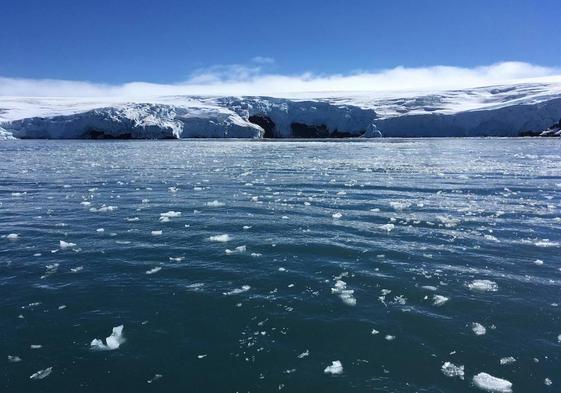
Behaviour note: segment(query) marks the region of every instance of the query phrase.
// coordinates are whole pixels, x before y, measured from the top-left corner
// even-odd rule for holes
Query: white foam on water
[[[145,273],[148,275],[154,274],[160,271],[162,268],[158,266],[146,271]]]
[[[181,262],[186,258],[182,256],[180,257],[169,257],[169,260],[173,262]]]
[[[341,217],[343,216],[342,213],[338,212],[337,212],[332,214],[332,218],[337,219],[343,218]]]
[[[234,295],[249,291],[252,288],[248,285],[244,285],[240,288],[237,288],[232,290],[228,292],[224,292],[223,295],[229,296],[230,295]]]
[[[433,305],[437,306],[441,306],[446,303],[449,299],[450,298],[440,295],[434,295],[433,298]]]
[[[69,270],[73,273],[79,272],[79,271],[83,270],[83,266],[79,266],[75,268],[72,268]]]
[[[471,327],[474,334],[479,336],[481,335],[485,335],[486,333],[486,329],[482,324],[475,322],[473,323],[472,323]]]
[[[482,279],[476,279],[469,283],[467,283],[467,286],[470,290],[480,292],[494,292],[498,291],[498,286],[496,282],[490,280]]]
[[[389,203],[391,207],[395,210],[403,210],[410,207],[411,205],[411,203],[398,201],[393,201]]]
[[[218,235],[210,236],[209,239],[210,241],[219,242],[227,242],[231,240],[232,240],[231,236],[227,234],[221,234],[223,235]]]
[[[48,368],[40,370],[36,372],[29,377],[32,380],[39,380],[43,379],[47,377],[52,373],[53,367],[48,367]]]
[[[495,377],[483,372],[481,372],[473,377],[473,382],[475,386],[481,389],[489,392],[498,393],[508,393],[512,392],[512,383],[508,380]]]
[[[124,325],[120,325],[116,327],[113,327],[111,335],[106,338],[106,343],[104,344],[102,340],[97,338],[92,340],[90,346],[92,350],[115,350],[119,348],[121,344],[125,343],[125,339],[122,334]]]
[[[324,369],[324,373],[329,374],[335,375],[344,373],[343,372],[343,367],[341,362],[337,360],[336,361],[332,361],[332,364]]]
[[[465,375],[464,369],[464,365],[461,365],[457,366],[454,364],[450,362],[446,362],[442,365],[441,370],[444,375],[448,377],[458,377],[463,380]]]

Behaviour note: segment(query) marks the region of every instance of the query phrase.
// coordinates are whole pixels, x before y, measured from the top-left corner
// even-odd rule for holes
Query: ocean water
[[[561,392],[561,140],[548,139],[404,139],[357,142],[128,141],[26,141],[0,142],[0,391],[10,392],[477,392],[486,379],[473,376],[484,372],[506,381],[487,380],[488,388],[524,393]],[[122,334],[106,339],[121,324]]]

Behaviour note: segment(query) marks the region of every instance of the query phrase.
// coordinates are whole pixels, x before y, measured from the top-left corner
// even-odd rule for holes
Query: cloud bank
[[[168,95],[263,95],[284,97],[315,96],[325,96],[343,94],[380,94],[398,91],[429,91],[465,88],[522,82],[529,82],[543,79],[561,82],[561,68],[544,67],[522,62],[503,62],[490,65],[468,68],[445,66],[437,66],[418,68],[397,67],[378,71],[327,75],[308,73],[296,75],[286,75],[263,72],[263,66],[273,64],[273,58],[258,57],[249,65],[238,65],[216,66],[196,71],[187,81],[171,84],[159,84],[144,82],[134,82],[116,85],[93,83],[84,81],[24,79],[0,77],[0,96],[49,97],[144,97]]]

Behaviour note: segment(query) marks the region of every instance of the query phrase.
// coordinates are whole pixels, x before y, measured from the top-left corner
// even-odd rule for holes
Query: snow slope
[[[151,139],[209,137],[213,138],[316,137],[382,136],[386,137],[465,136],[516,136],[527,131],[542,131],[561,120],[561,83],[557,82],[495,86],[427,93],[402,92],[367,94],[341,93],[314,98],[226,97],[177,96],[125,98],[58,98],[0,97],[0,139],[15,138],[116,138]]]

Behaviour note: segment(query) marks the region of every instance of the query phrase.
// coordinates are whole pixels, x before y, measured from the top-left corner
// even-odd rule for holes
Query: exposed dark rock
[[[264,130],[263,138],[275,138],[275,132],[276,126],[274,122],[268,116],[260,115],[254,115],[248,117],[248,121],[259,126]]]
[[[319,125],[309,125],[296,122],[291,123],[291,128],[293,137],[298,138],[329,138],[329,131],[326,125],[323,124]]]
[[[108,134],[103,131],[94,129],[90,129],[83,134],[83,138],[88,139],[124,139],[124,140],[128,139],[132,139],[132,134],[130,133],[124,133],[116,135],[114,135]]]

